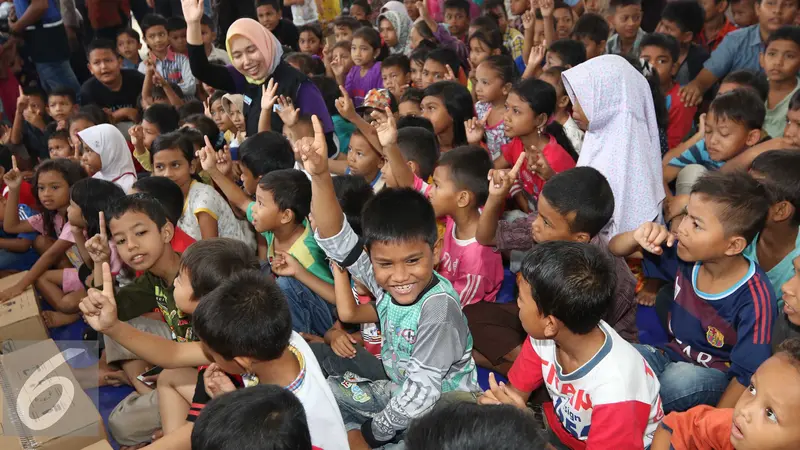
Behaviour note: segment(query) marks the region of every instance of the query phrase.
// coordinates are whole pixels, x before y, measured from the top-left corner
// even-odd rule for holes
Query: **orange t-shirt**
[[[730,440],[734,410],[730,408],[716,408],[706,405],[700,405],[681,413],[672,412],[665,417],[660,426],[671,432],[672,436],[670,440],[671,446],[677,450],[709,449],[722,450],[735,450]]]

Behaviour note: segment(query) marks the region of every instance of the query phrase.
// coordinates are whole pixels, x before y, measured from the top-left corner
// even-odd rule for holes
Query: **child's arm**
[[[666,243],[667,247],[671,247],[675,244],[676,238],[665,226],[652,222],[646,222],[635,230],[619,234],[610,240],[608,247],[610,252],[616,256],[626,257],[642,249],[659,256],[663,253],[662,244]]]
[[[357,304],[354,298],[350,283],[350,278],[347,271],[342,269],[336,264],[332,264],[332,270],[334,279],[335,297],[335,303],[338,316],[342,322],[353,324],[364,323],[374,323],[380,321],[374,306],[366,304]]]
[[[243,211],[247,211],[249,206],[252,201],[233,181],[224,174],[220,172],[217,166],[217,155],[207,136],[205,138],[206,146],[198,151],[198,156],[201,162],[202,167],[211,177],[214,182],[222,191],[225,196],[234,206]]]
[[[545,57],[547,52],[547,39],[539,45],[532,48],[530,52],[525,70],[521,77],[524,79],[536,78],[542,73],[542,66],[541,64]]]
[[[500,218],[504,210],[505,205],[505,201],[514,182],[517,178],[526,157],[524,152],[518,158],[513,168],[509,170],[498,170],[494,169],[489,171],[489,194],[483,211],[479,219],[478,227],[476,231],[476,240],[482,245],[492,246],[496,244],[496,234]]]
[[[259,119],[258,132],[271,131],[271,119],[274,106],[278,100],[277,93],[278,84],[271,78],[266,86],[262,85],[261,111]]]
[[[418,8],[420,18],[427,24],[431,31],[435,33],[438,28],[438,24],[430,15],[428,8],[428,0],[421,1],[417,1],[416,4],[417,10]]]
[[[143,450],[191,450],[191,437],[194,425],[191,421],[186,423],[171,433],[167,434],[143,448]]]
[[[654,437],[649,450],[670,450],[671,446],[671,442],[672,433],[661,424],[659,424],[654,435]]]
[[[523,61],[528,60],[533,45],[535,30],[535,15],[533,7],[523,13],[522,20],[524,31],[524,37],[522,57]]]
[[[16,145],[22,144],[23,140],[23,133],[25,120],[24,117],[24,110],[28,107],[29,101],[29,97],[23,93],[21,85],[19,88],[19,96],[17,100],[17,107],[11,132],[10,143]]]
[[[30,270],[15,285],[8,288],[0,293],[0,303],[7,301],[19,295],[36,281],[41,276],[51,268],[71,247],[74,243],[59,239],[43,253]]]
[[[771,150],[786,149],[797,149],[797,147],[790,139],[783,137],[779,137],[756,145],[745,150],[740,154],[725,162],[719,170],[723,172],[730,172],[749,169],[754,159],[761,154]]]
[[[374,114],[373,116],[376,120],[376,132],[385,158],[390,167],[392,176],[394,176],[398,187],[413,187],[415,174],[408,165],[397,144],[397,132],[396,123],[393,115],[387,106],[384,114]]]
[[[295,278],[329,303],[335,304],[335,299],[334,286],[313,274],[300,264],[298,260],[288,253],[281,251],[276,251],[272,263],[272,272],[279,276],[290,277]]]
[[[544,34],[544,42],[550,43],[555,42],[556,38],[555,33],[555,27],[553,15],[554,11],[554,0],[540,0],[539,3],[540,10],[543,18]]]
[[[145,110],[154,103],[153,102],[152,92],[154,84],[154,80],[153,80],[155,69],[153,63],[151,59],[146,59],[148,60],[143,61],[145,65],[145,79],[143,84],[142,97],[142,109]]]
[[[375,129],[360,116],[356,112],[353,102],[346,90],[343,86],[339,86],[342,96],[335,101],[335,105],[341,116],[352,123],[365,136],[372,147],[377,150],[381,149],[381,145],[377,136]]]
[[[30,249],[33,241],[27,239],[21,238],[0,238],[0,249],[6,250],[15,253],[23,253]]]
[[[145,148],[144,143],[143,129],[141,125],[135,125],[128,129],[128,131],[134,149],[133,155],[143,168],[148,172],[152,172],[152,163],[149,150]]]
[[[218,224],[218,220],[210,214],[206,212],[197,212],[195,214],[201,233],[201,239],[209,239],[218,237],[219,233]]]
[[[12,169],[3,176],[3,180],[9,188],[9,192],[4,209],[3,226],[3,230],[7,233],[13,234],[30,233],[35,231],[28,221],[20,221],[19,214],[19,201],[22,176],[17,167],[16,157],[12,155]]]

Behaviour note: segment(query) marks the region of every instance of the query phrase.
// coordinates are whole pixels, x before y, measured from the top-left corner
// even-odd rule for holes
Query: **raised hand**
[[[312,121],[314,132],[314,138],[304,138],[298,141],[294,146],[294,150],[306,171],[313,176],[328,173],[328,166],[327,145],[322,125],[318,117],[314,114]]]
[[[84,298],[78,306],[81,311],[87,324],[99,332],[106,332],[119,322],[117,312],[117,307],[115,299],[112,274],[108,263],[102,263],[103,279],[103,288],[100,290],[93,288],[88,290],[87,297]]]
[[[277,101],[279,106],[278,114],[285,126],[291,127],[295,125],[299,117],[299,109],[294,107],[291,97],[280,96]]]
[[[534,145],[532,145],[529,152],[525,152],[528,160],[529,168],[543,179],[546,181],[552,177],[555,173],[540,150]]]
[[[541,44],[534,46],[531,50],[528,61],[528,66],[535,67],[540,66],[546,55],[547,51],[547,43],[544,39]]]
[[[483,140],[485,131],[485,121],[477,118],[471,118],[465,122],[465,127],[467,140],[469,144],[474,145],[479,145],[482,140]]]
[[[541,12],[543,18],[550,17],[553,15],[555,7],[554,0],[539,0],[539,8]]]
[[[381,114],[375,111],[371,114],[372,118],[376,120],[373,125],[378,135],[379,141],[382,147],[386,147],[397,142],[397,126],[393,115],[389,107],[385,107],[385,114]]]
[[[206,392],[212,399],[224,394],[235,391],[236,387],[227,375],[216,363],[213,363],[208,366],[204,372],[203,377]]]
[[[181,0],[181,4],[183,12],[184,18],[187,22],[200,22],[203,16],[204,12],[204,0]]]
[[[699,118],[698,129],[698,134],[701,136],[705,136],[706,130],[706,121],[707,113],[703,113]]]
[[[666,243],[667,247],[672,247],[676,241],[676,236],[664,226],[653,222],[646,222],[636,229],[633,236],[636,241],[644,250],[654,254],[659,255],[663,253],[662,244]]]
[[[22,182],[22,177],[21,173],[18,168],[16,157],[12,154],[12,169],[3,175],[3,180],[10,190],[19,190]]]
[[[202,169],[211,174],[218,171],[217,162],[217,153],[214,151],[213,146],[210,142],[208,136],[204,136],[205,143],[206,145],[197,151],[196,155],[200,161]]]
[[[352,100],[344,87],[340,85],[339,88],[342,96],[335,100],[335,107],[342,117],[352,122],[351,118],[355,117],[357,115]]]
[[[226,176],[230,175],[233,169],[233,163],[231,155],[229,145],[225,144],[222,149],[216,152],[217,162],[217,168],[219,172]]]
[[[449,64],[445,64],[445,66],[447,71],[444,77],[444,80],[449,81],[454,81],[456,78],[451,66]]]
[[[266,85],[262,85],[262,91],[261,106],[262,110],[266,110],[271,111],[278,100],[277,94],[278,85],[272,77]]]
[[[488,175],[489,185],[489,195],[498,196],[504,198],[507,196],[511,188],[518,176],[522,166],[526,159],[525,152],[518,157],[518,158],[514,166],[510,169],[494,169],[490,170]]]
[[[209,101],[208,99],[207,99],[203,101],[204,111],[204,115],[207,117],[212,118]]]
[[[99,213],[99,225],[100,229],[99,233],[87,240],[85,244],[86,249],[95,264],[100,264],[110,261],[111,252],[108,241],[104,214],[101,210]]]
[[[532,30],[535,25],[535,17],[534,8],[527,10],[523,13],[522,18],[522,23],[525,30]]]
[[[17,100],[17,110],[21,111],[25,110],[28,106],[30,102],[30,97],[24,94],[23,91],[22,87],[20,85],[19,90],[19,96]]]
[[[141,125],[134,125],[128,129],[128,133],[131,139],[131,143],[134,147],[138,147],[139,145],[143,146],[144,138],[143,129]]]
[[[155,74],[155,65],[152,59],[148,58],[143,61],[145,65],[145,75],[148,76],[153,77]]]
[[[153,84],[160,87],[165,88],[168,84],[159,72],[154,70],[152,75],[153,79]]]

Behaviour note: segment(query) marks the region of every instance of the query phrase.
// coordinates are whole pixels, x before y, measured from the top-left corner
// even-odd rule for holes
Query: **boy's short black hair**
[[[188,270],[194,299],[200,299],[222,284],[235,273],[247,270],[260,270],[260,263],[258,258],[245,243],[237,239],[223,238],[217,238],[205,239],[195,242],[186,249],[181,257],[179,271]]]
[[[287,389],[274,385],[260,384],[249,388],[238,390],[215,398],[205,406],[194,424],[191,435],[191,448],[195,450],[254,449],[289,450],[312,450],[311,438],[304,408],[298,398]]]
[[[490,33],[491,31],[495,30],[499,31],[499,24],[498,20],[495,16],[491,15],[484,15],[475,18],[471,21],[470,26],[477,29],[478,31],[482,31],[486,33]]]
[[[573,37],[577,39],[586,38],[590,39],[597,44],[607,41],[610,32],[610,28],[606,19],[597,14],[591,13],[584,13],[577,21],[573,30]]]
[[[611,14],[615,14],[617,8],[621,8],[629,6],[642,6],[642,0],[610,0],[609,3],[608,12]]]
[[[71,103],[75,104],[77,103],[76,92],[72,88],[65,86],[58,85],[51,90],[48,96],[48,100],[53,97],[65,97],[69,99]]]
[[[428,56],[432,49],[425,46],[418,46],[416,49],[412,50],[409,56],[410,61],[424,64],[425,60],[427,60]]]
[[[751,172],[756,172],[765,178],[761,181],[766,187],[771,199],[772,204],[784,201],[790,202],[795,209],[791,222],[794,226],[800,225],[800,176],[800,153],[794,150],[773,150],[761,154],[754,159],[750,168]]]
[[[764,75],[747,69],[743,69],[732,72],[723,78],[722,83],[727,83],[736,84],[751,88],[756,92],[763,103],[767,100],[769,89],[769,83]]]
[[[282,1],[280,0],[256,0],[255,4],[257,9],[260,6],[273,6],[276,12],[281,12],[282,5]]]
[[[198,114],[204,114],[205,112],[203,103],[200,101],[195,99],[186,102],[177,109],[179,120],[179,122],[190,116]]]
[[[592,238],[598,235],[613,216],[615,205],[613,192],[606,178],[596,169],[586,166],[571,169],[558,173],[548,180],[543,187],[541,194],[551,206],[563,216],[567,216],[574,212],[574,217],[570,224],[570,231],[574,233],[584,232],[589,234]]]
[[[738,88],[718,96],[713,100],[709,108],[709,113],[713,112],[717,118],[725,118],[732,121],[743,124],[748,130],[760,130],[763,125],[766,113],[766,109],[764,103],[751,88]]]
[[[408,57],[403,54],[396,54],[386,57],[381,63],[381,69],[392,67],[397,67],[406,74],[410,73],[410,61]]]
[[[23,94],[30,97],[33,96],[38,97],[42,102],[44,106],[47,106],[47,96],[46,92],[42,89],[36,86],[27,86],[22,88]],[[44,111],[41,113],[46,114]]]
[[[767,218],[768,210],[770,206],[769,197],[765,187],[748,174],[743,172],[724,173],[715,171],[706,173],[696,181],[690,194],[703,196],[706,200],[716,204],[715,212],[725,231],[726,236],[743,236],[749,244],[763,228]]]
[[[766,52],[770,44],[776,41],[792,41],[800,48],[800,26],[790,25],[784,25],[769,35],[761,52]]]
[[[187,29],[187,24],[184,18],[176,16],[172,16],[167,19],[167,31],[172,32]]]
[[[404,158],[408,161],[413,161],[419,166],[420,176],[423,180],[428,180],[435,168],[437,160],[439,159],[439,150],[438,141],[430,125],[431,129],[419,126],[412,126],[398,127],[398,133],[397,144]],[[410,119],[410,117],[400,119]]]
[[[121,218],[125,214],[129,212],[143,213],[158,226],[159,231],[168,223],[167,213],[163,205],[156,199],[146,194],[138,193],[126,196],[110,204],[105,213],[107,222],[110,226],[111,221]]]
[[[490,10],[497,8],[501,8],[505,17],[509,17],[505,7],[505,2],[502,0],[486,0],[483,5],[483,9],[487,15],[492,15],[496,20],[497,18],[496,13]]]
[[[454,50],[447,48],[441,47],[429,52],[426,60],[433,60],[441,64],[450,66],[456,76],[458,75],[461,64],[460,59]]]
[[[255,177],[259,177],[275,171],[291,169],[294,167],[295,159],[292,147],[288,140],[281,134],[271,131],[265,131],[256,134],[245,139],[240,145],[239,150],[240,160]]]
[[[284,59],[289,64],[293,63],[297,64],[299,71],[305,75],[311,74],[314,70],[314,61],[312,56],[308,54],[300,52],[292,52],[285,56]]]
[[[446,0],[443,5],[443,11],[446,11],[448,9],[457,9],[463,11],[467,17],[470,17],[470,8],[469,3],[465,0]]]
[[[157,126],[161,134],[169,133],[178,129],[179,121],[179,115],[173,106],[165,104],[153,104],[144,111],[142,119]]]
[[[294,213],[294,219],[297,224],[301,224],[306,219],[310,212],[311,200],[311,184],[307,176],[301,171],[294,169],[286,169],[282,170],[275,170],[263,175],[258,182],[258,188],[271,193],[275,202],[281,211],[290,210]]]
[[[451,176],[458,190],[466,190],[474,194],[477,207],[483,206],[488,198],[488,188],[487,179],[489,172],[493,167],[491,159],[487,151],[481,147],[468,145],[455,148],[443,154],[438,163],[438,167],[449,167]]]
[[[89,43],[87,50],[87,55],[90,55],[93,51],[98,50],[108,50],[112,52],[116,57],[120,57],[117,48],[116,43],[108,39],[96,38]]]
[[[674,23],[682,33],[691,32],[696,38],[703,29],[705,22],[704,18],[705,14],[702,6],[697,1],[687,0],[686,1],[668,2],[662,11],[661,16],[662,20],[666,20]]]
[[[362,211],[365,205],[374,195],[374,191],[367,181],[361,176],[348,175],[333,177],[334,191],[344,214],[346,219],[357,235],[362,235],[361,218]]]
[[[139,193],[145,194],[157,200],[163,207],[170,222],[176,226],[183,212],[185,198],[179,186],[173,181],[166,177],[154,176],[140,178],[133,184],[133,188]]]
[[[138,42],[139,41],[141,40],[141,35],[134,29],[130,27],[118,31],[116,36],[117,38],[122,35],[127,35]]]
[[[397,121],[397,129],[400,130],[404,128],[413,127],[419,127],[424,129],[432,133],[436,133],[430,120],[422,116],[410,115],[406,116],[400,117]],[[438,141],[437,139],[435,148],[436,148],[438,152]]]
[[[203,113],[190,115],[183,120],[178,124],[181,126],[191,125],[195,129],[204,136],[208,136],[210,142],[215,143],[219,138],[220,130],[214,121]]]
[[[570,332],[580,335],[584,335],[592,331],[606,314],[611,305],[616,285],[616,270],[609,254],[592,244],[569,241],[551,241],[538,244],[525,254],[522,264],[521,272],[525,280],[530,286],[531,295],[536,304],[541,316],[553,316],[563,323]]]
[[[677,40],[673,36],[660,33],[649,33],[642,38],[639,47],[640,49],[649,46],[657,47],[667,51],[670,54],[673,64],[679,60],[680,52],[680,46]]]
[[[163,16],[159,14],[148,14],[143,17],[140,23],[140,28],[145,36],[150,28],[158,26],[163,26],[167,31],[168,24],[168,20]]]
[[[310,32],[315,35],[318,39],[322,40],[323,36],[322,30],[318,25],[314,24],[306,24],[297,27],[298,35],[306,31]]]
[[[548,51],[554,53],[558,54],[561,58],[563,65],[569,65],[570,67],[574,67],[586,61],[586,48],[582,42],[570,39],[558,39],[549,46]]]
[[[208,15],[204,14],[201,18],[201,26],[208,26],[211,30],[212,32],[216,32],[215,27],[214,21]]]
[[[422,240],[428,244],[432,250],[437,238],[437,230],[435,214],[430,201],[418,192],[410,188],[384,189],[365,205],[362,215],[362,225],[366,247],[369,251],[373,243],[408,242],[418,240]]]
[[[71,144],[69,132],[70,131],[62,129],[60,130],[56,129],[46,135],[48,141],[52,139],[62,140],[67,142]]]
[[[532,414],[509,405],[482,405],[464,402],[455,402],[448,404],[438,404],[429,412],[413,421],[409,427],[405,439],[407,448],[417,450],[500,450],[541,449],[545,448],[545,443],[540,436]]]
[[[333,24],[334,27],[344,27],[349,28],[354,31],[362,27],[362,25],[358,20],[351,16],[340,15],[334,19]]]
[[[424,94],[423,90],[413,87],[409,87],[402,93],[400,98],[397,104],[409,101],[419,104],[421,104],[422,99],[424,98]]]
[[[83,105],[70,119],[70,123],[77,120],[86,120],[96,125],[105,123],[109,123],[108,117],[98,105],[95,104]]]
[[[368,2],[367,0],[354,0],[351,2],[351,6],[355,6],[356,5],[361,7],[365,12],[368,17],[372,12],[371,7]]]
[[[258,270],[246,270],[233,273],[215,289],[203,297],[193,314],[193,329],[197,337],[209,348],[227,360],[231,360],[235,357],[250,357],[262,361],[269,361],[279,358],[288,347],[292,331],[292,319],[287,301],[282,291],[271,277],[265,276]]]

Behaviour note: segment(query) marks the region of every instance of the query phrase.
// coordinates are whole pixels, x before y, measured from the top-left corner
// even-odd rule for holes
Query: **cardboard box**
[[[0,303],[0,344],[6,340],[23,341],[41,341],[49,338],[48,330],[41,316],[39,305],[32,288],[29,288],[20,295],[4,303]],[[14,285],[27,273],[23,272],[0,279],[0,292]]]
[[[81,388],[54,341],[48,339],[28,346],[20,350],[0,356],[0,412],[2,419],[0,426],[0,450],[81,450],[106,438],[101,417],[90,399]],[[73,387],[72,395],[67,395],[70,391],[53,385],[37,395],[29,407],[29,415],[34,418],[42,417],[46,414],[55,414],[57,420],[46,429],[35,431],[25,428],[15,411],[17,398],[20,391],[32,392],[39,367],[50,373],[38,385],[46,385],[50,379],[55,385],[54,377]]]
[[[105,440],[103,440],[84,448],[83,450],[113,450],[110,444]]]

